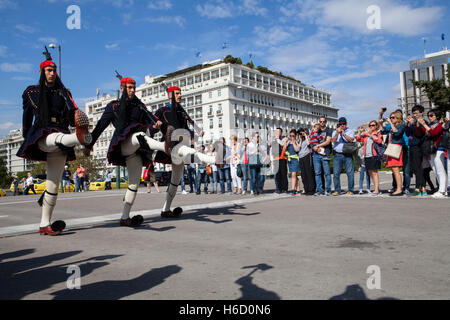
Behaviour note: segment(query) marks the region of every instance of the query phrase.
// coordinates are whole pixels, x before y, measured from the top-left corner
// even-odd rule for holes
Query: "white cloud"
[[[183,17],[179,16],[159,16],[161,17],[154,18],[150,17],[139,20],[142,21],[146,21],[152,23],[165,23],[167,24],[174,23],[181,27],[184,27],[185,21],[185,20]]]
[[[0,123],[0,130],[9,130],[14,129],[19,127],[19,125],[17,124],[15,124],[11,122],[7,122],[3,123]]]
[[[105,48],[110,51],[116,50],[120,50],[120,48],[119,43],[112,43],[111,44],[107,44],[106,43]]]
[[[53,43],[57,44],[59,43],[57,38],[51,37],[42,37],[38,38],[38,40],[40,43],[43,43],[47,45]]]
[[[171,8],[172,8],[173,5],[171,1],[167,0],[158,0],[154,1],[151,1],[149,2],[147,7],[150,9],[161,10],[167,10]]]
[[[201,16],[209,18],[229,18],[238,16],[243,15],[248,15],[265,16],[268,14],[268,10],[263,7],[260,0],[241,0],[239,5],[231,1],[216,0],[214,1],[208,2],[202,5],[197,5],[196,10]]]
[[[331,0],[320,4],[319,6],[322,10],[320,18],[315,21],[319,24],[350,28],[364,34],[373,33],[377,33],[383,31],[404,36],[411,36],[423,34],[433,30],[437,23],[444,15],[444,9],[436,6],[432,7],[420,7],[414,8],[409,5],[403,5],[394,0],[377,0],[375,4],[373,0]],[[381,30],[370,30],[367,26],[367,21],[372,14],[367,14],[367,8],[372,5],[376,5],[380,8]]]
[[[22,24],[19,24],[15,26],[15,30],[16,29],[25,33],[27,33],[31,34],[37,31],[36,30],[36,29],[30,26]]]
[[[259,38],[255,41],[258,46],[270,46],[275,45],[290,39],[295,38],[296,34],[303,29],[295,27],[290,27],[274,26],[269,29],[260,26],[256,26],[253,31]]]
[[[32,68],[32,65],[29,63],[14,63],[16,64],[10,63],[3,63],[1,64],[0,65],[0,70],[4,72],[15,72],[24,73],[31,72]]]

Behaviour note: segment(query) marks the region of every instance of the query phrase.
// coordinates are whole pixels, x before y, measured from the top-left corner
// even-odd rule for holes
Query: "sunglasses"
[[[376,127],[376,125],[374,124],[370,124],[369,127]]]
[[[435,117],[435,115],[433,114],[429,114],[428,117]]]
[[[339,127],[340,126],[346,125],[346,123],[339,123]]]
[[[394,116],[392,117],[389,118],[391,119],[396,119],[396,117]]]

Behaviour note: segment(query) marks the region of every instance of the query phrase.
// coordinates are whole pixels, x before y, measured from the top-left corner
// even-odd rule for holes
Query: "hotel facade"
[[[145,77],[145,82],[136,88],[136,94],[152,113],[169,102],[162,81],[168,86],[179,86],[182,91],[182,105],[196,123],[202,128],[205,133],[199,143],[207,144],[221,137],[228,139],[230,135],[235,134],[242,139],[245,135],[249,137],[255,132],[270,132],[279,127],[285,132],[293,128],[311,128],[312,124],[318,122],[319,117],[323,115],[327,117],[329,127],[336,128],[338,116],[338,109],[331,105],[331,94],[327,91],[310,86],[293,79],[278,75],[263,73],[243,65],[226,63],[221,60],[216,60],[168,74],[154,77],[150,75]],[[107,104],[118,97],[113,95],[104,95],[93,101],[86,103],[86,112],[90,119],[91,131],[100,118]],[[111,124],[99,138],[93,149],[92,155],[99,160],[105,160],[110,140],[115,129]],[[106,167],[113,168],[108,163]]]

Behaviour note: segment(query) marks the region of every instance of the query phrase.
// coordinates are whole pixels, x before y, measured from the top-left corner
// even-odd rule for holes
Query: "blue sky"
[[[442,48],[441,33],[450,37],[449,0],[408,1],[394,0],[234,0],[230,1],[214,0],[198,1],[152,0],[0,0],[0,108],[0,137],[21,126],[22,107],[21,94],[28,85],[37,83],[39,64],[43,59],[43,46],[53,42],[62,45],[62,80],[70,88],[79,106],[84,107],[85,101],[95,96],[96,88],[100,88],[101,93],[111,93],[119,87],[113,71],[117,69],[124,75],[134,77],[140,85],[147,74],[159,75],[209,60],[221,58],[229,54],[239,57],[246,63],[250,54],[255,65],[262,65],[294,77],[305,83],[331,91],[333,104],[340,108],[339,116],[346,116],[353,128],[362,122],[375,118],[380,106],[387,106],[391,111],[397,107],[397,99],[400,95],[399,71],[408,70],[409,60],[423,57],[423,38],[426,38],[426,52],[438,51]],[[69,30],[65,24],[70,15],[66,11],[70,5],[78,5],[81,11],[81,30]],[[380,7],[381,29],[367,29],[367,21],[372,15],[365,10],[372,5]],[[57,63],[58,50],[49,49]],[[195,55],[201,51],[201,58]]]

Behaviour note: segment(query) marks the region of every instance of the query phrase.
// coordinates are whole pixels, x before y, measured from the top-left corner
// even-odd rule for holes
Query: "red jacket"
[[[356,141],[360,142],[362,141],[364,142],[363,151],[363,156],[365,156],[366,150],[366,146],[368,138],[369,140],[369,135],[366,133],[364,133],[361,135],[356,136]],[[382,143],[383,137],[381,133],[379,132],[378,132],[375,134],[376,138],[373,142],[379,144]],[[376,156],[377,154],[373,143],[372,146],[372,152],[373,156]]]
[[[443,134],[443,123],[441,122],[439,122],[437,126],[434,128],[430,128],[430,130],[428,132],[432,138],[434,142],[436,147],[438,147],[439,142]],[[426,132],[425,128],[421,126],[422,127],[417,127],[417,129],[416,130],[420,132],[425,134]]]

